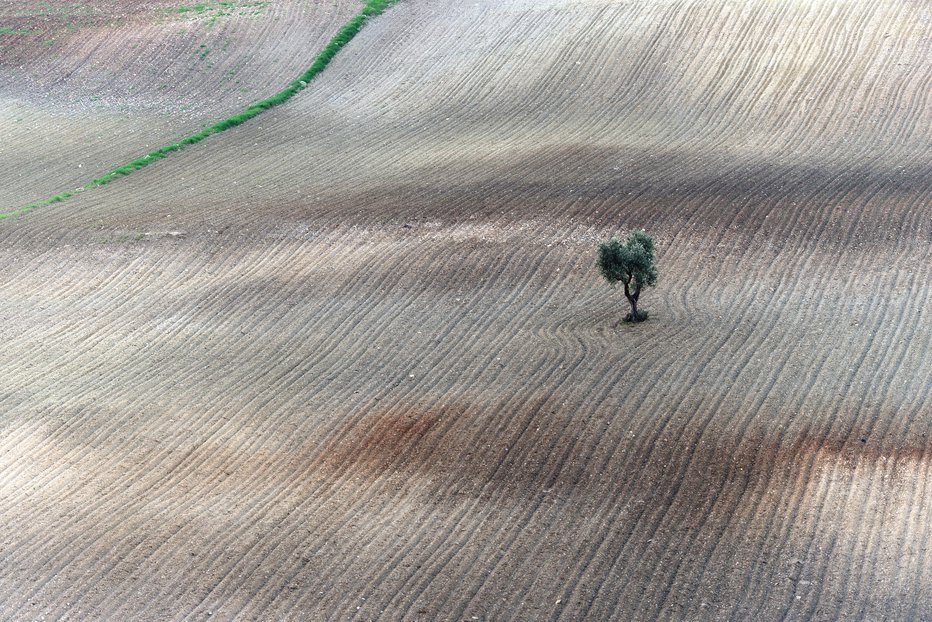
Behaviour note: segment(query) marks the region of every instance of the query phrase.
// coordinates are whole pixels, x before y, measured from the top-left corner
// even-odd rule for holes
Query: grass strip
[[[188,146],[195,144],[214,134],[222,132],[242,124],[271,108],[285,103],[308,85],[316,76],[322,72],[336,55],[362,28],[368,18],[376,16],[383,12],[386,8],[400,0],[367,0],[363,9],[340,29],[317,56],[308,70],[282,90],[268,98],[252,104],[240,112],[176,142],[162,147],[130,162],[114,169],[93,180],[83,187],[71,192],[65,192],[46,200],[33,203],[12,212],[0,214],[0,220],[24,214],[43,206],[61,202],[87,189],[105,185],[116,179],[127,175]]]

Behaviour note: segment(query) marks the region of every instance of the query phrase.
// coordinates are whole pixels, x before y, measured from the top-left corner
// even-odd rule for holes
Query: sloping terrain
[[[0,223],[2,369],[0,467],[0,615],[6,618],[215,619],[921,619],[932,617],[932,490],[932,372],[930,172],[932,16],[924,3],[820,0],[816,2],[526,1],[405,0],[368,24],[309,88],[281,107],[102,188]],[[661,281],[642,298],[650,322],[619,327],[623,299],[601,282],[593,266],[597,241],[636,226],[657,235]]]
[[[0,6],[0,127],[0,211],[7,212],[82,186],[111,169],[240,110],[249,103],[275,93],[310,66],[316,53],[361,6],[356,1],[308,2],[297,0],[215,0],[187,3],[183,0],[115,0],[80,3],[63,0],[13,0]]]

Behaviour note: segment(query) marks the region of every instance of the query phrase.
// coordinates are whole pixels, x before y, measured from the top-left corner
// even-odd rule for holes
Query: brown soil
[[[922,4],[848,1],[720,3],[406,0],[366,26],[312,87],[280,108],[101,189],[0,224],[3,439],[0,443],[0,617],[11,619],[618,619],[921,619],[932,617],[931,492],[932,351],[930,225],[930,15]],[[596,242],[636,226],[657,234],[661,279],[641,297],[650,321],[618,326],[625,300],[601,282],[593,265]],[[31,181],[43,176],[38,156],[7,165]],[[260,56],[276,35],[263,34],[241,44]],[[38,116],[44,105],[24,91],[17,105]],[[36,144],[24,150],[60,164],[64,156]],[[303,27],[335,30],[324,18]],[[22,196],[37,187],[9,182]]]

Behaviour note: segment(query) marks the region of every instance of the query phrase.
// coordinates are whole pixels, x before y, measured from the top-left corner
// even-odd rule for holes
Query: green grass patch
[[[61,202],[77,193],[89,188],[102,186],[114,180],[125,176],[188,146],[196,144],[214,134],[222,132],[242,124],[271,108],[285,103],[308,85],[316,76],[322,72],[341,49],[361,30],[367,19],[378,15],[391,5],[400,0],[368,0],[362,11],[345,24],[316,57],[310,68],[285,88],[269,98],[252,103],[244,110],[228,118],[210,125],[199,132],[188,136],[174,143],[164,146],[130,162],[114,169],[91,181],[84,187],[72,192],[66,192],[46,200],[30,204],[16,211],[0,214],[0,220],[24,214],[43,206]]]
[[[27,28],[22,28],[16,29],[11,27],[5,26],[0,26],[0,34],[31,34],[33,31]]]
[[[177,13],[201,13],[206,12],[209,8],[207,4],[200,4],[192,6],[184,6],[173,9]]]
[[[210,17],[211,21],[216,21],[217,17],[236,15],[245,16],[259,15],[271,4],[268,0],[247,2],[240,2],[229,0],[223,0],[219,2],[204,2],[191,5],[186,5],[162,10],[168,13],[188,17],[196,17],[201,16]]]

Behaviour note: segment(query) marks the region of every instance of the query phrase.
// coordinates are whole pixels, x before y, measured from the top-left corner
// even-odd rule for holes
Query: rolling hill
[[[89,619],[918,619],[932,616],[931,538],[932,200],[932,15],[925,2],[848,0],[793,1],[403,0],[366,24],[310,86],[285,104],[105,186],[0,222],[2,367],[0,465],[0,617]],[[44,15],[19,0],[0,11],[2,96],[2,212],[67,190],[282,88],[299,74],[361,3],[285,0],[217,6],[91,1],[81,13],[53,1]],[[593,261],[599,240],[641,227],[657,236],[661,281],[641,299],[651,318],[639,326],[619,325],[624,299],[600,280]]]

